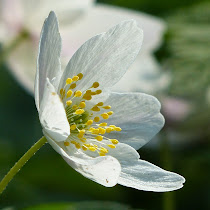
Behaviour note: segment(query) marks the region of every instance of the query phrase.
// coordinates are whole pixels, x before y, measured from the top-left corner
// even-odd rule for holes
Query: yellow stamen
[[[116,146],[112,144],[108,144],[110,145],[106,145],[109,146],[110,148],[114,148],[112,149],[116,148]]]
[[[85,100],[91,100],[92,98],[92,96],[88,94],[84,94],[83,97]]]
[[[71,78],[67,78],[66,83],[67,84],[71,84],[72,83],[72,79]]]
[[[99,129],[94,129],[93,131],[92,129],[92,134],[99,134]]]
[[[95,122],[99,122],[100,120],[100,118],[99,117],[95,117],[94,120]]]
[[[69,100],[67,102],[66,100],[66,105],[69,106],[73,103],[71,102],[73,101]]]
[[[102,92],[102,90],[96,90],[95,93],[97,94],[101,94]]]
[[[85,102],[80,102],[80,105],[79,105],[81,108],[85,108],[86,106]]]
[[[74,81],[78,81],[79,80],[79,76],[75,76],[71,79]]]
[[[99,106],[103,106],[105,104],[102,102],[100,102],[96,105]]]
[[[90,110],[95,111],[100,111],[100,108],[96,106],[95,106]]]
[[[107,126],[107,123],[103,122],[105,123],[100,123],[99,126]]]
[[[108,150],[106,148],[102,147],[101,149],[100,147],[100,152],[104,153],[108,153]]]
[[[72,109],[76,110],[78,107],[77,105],[74,105],[73,104]]]
[[[70,126],[71,131],[72,130],[75,130],[76,129],[76,125],[74,124]]]
[[[76,91],[74,96],[77,97],[81,97],[82,96],[82,92],[78,90]]]
[[[64,95],[65,93],[65,91],[62,87],[60,90],[60,95]]]
[[[95,139],[99,141],[102,141],[103,140],[103,136],[99,136],[101,135],[95,137]]]
[[[83,146],[82,147],[82,148],[85,152],[87,149],[87,147]]]
[[[68,142],[64,142],[65,147],[66,146],[69,146],[71,144]]]
[[[84,109],[77,109],[75,112],[75,114],[80,115],[78,114],[83,114],[84,113]]]
[[[111,111],[107,112],[108,115],[112,115],[113,113],[113,111]]]
[[[81,147],[82,146],[78,143],[75,144],[75,145],[77,149],[80,149]]]
[[[94,152],[95,150],[96,152],[96,148],[94,147],[88,147],[89,150]]]
[[[83,78],[83,74],[81,73],[80,72],[77,76],[79,77],[79,81],[80,80]]]
[[[100,157],[101,156],[105,156],[106,154],[102,152],[99,152]]]
[[[98,82],[94,82],[92,86],[94,88],[95,88],[99,87],[99,83]]]
[[[120,127],[116,127],[115,130],[116,131],[121,131],[122,129]]]
[[[76,87],[76,83],[74,83],[70,85],[69,89],[74,89]]]
[[[109,117],[110,116],[106,113],[104,113],[100,115],[104,118],[102,119],[108,119]]]
[[[106,128],[106,132],[109,133],[114,130],[112,129],[114,128]]]
[[[110,139],[110,141],[114,144],[118,144],[119,141],[116,139]]]
[[[112,106],[108,105],[101,108],[107,109],[111,109],[111,107]]]
[[[92,125],[93,121],[94,120],[88,120],[86,123],[86,125]]]
[[[73,94],[72,90],[68,90],[67,95],[66,94],[67,98],[72,96],[72,92]]]

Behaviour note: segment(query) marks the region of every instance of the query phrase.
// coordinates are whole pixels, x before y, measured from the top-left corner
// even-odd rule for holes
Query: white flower
[[[129,91],[137,91],[141,90],[145,92],[152,93],[153,91],[164,87],[167,82],[167,76],[160,77],[159,65],[152,53],[161,43],[162,39],[162,35],[165,29],[165,25],[163,21],[158,18],[139,12],[101,4],[94,4],[94,0],[84,0],[80,1],[76,0],[43,0],[0,0],[0,41],[6,46],[23,31],[26,31],[30,36],[16,48],[9,56],[7,61],[13,74],[24,88],[33,94],[35,72],[30,69],[35,69],[36,51],[39,39],[39,33],[43,22],[46,15],[49,11],[54,10],[58,16],[60,23],[60,30],[64,46],[62,50],[62,64],[66,65],[68,60],[85,41],[95,35],[108,30],[110,26],[112,26],[124,20],[131,19],[135,19],[144,31],[145,39],[142,48],[142,52],[138,56],[134,63],[119,84],[116,85],[112,90]],[[128,82],[132,79],[132,83]]]
[[[112,28],[107,32],[96,36],[85,42],[73,56],[70,60],[65,70],[62,72],[60,63],[61,41],[57,20],[55,15],[52,11],[44,23],[39,47],[38,64],[35,83],[35,100],[44,134],[51,145],[64,159],[69,165],[84,176],[102,185],[109,187],[119,184],[142,190],[163,192],[178,189],[183,186],[184,178],[177,174],[166,171],[150,163],[140,159],[137,150],[149,141],[162,127],[164,123],[164,119],[160,113],[160,105],[156,98],[149,95],[138,93],[117,93],[109,92],[108,89],[120,79],[134,60],[139,51],[143,36],[142,32],[134,21],[126,21]]]

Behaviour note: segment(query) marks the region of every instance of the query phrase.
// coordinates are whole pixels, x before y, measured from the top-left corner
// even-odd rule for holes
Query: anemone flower
[[[181,188],[184,182],[184,178],[177,174],[166,171],[146,161],[141,160],[137,150],[150,140],[162,127],[164,123],[164,119],[160,112],[160,104],[157,99],[152,96],[140,93],[119,93],[109,92],[109,88],[117,82],[123,75],[132,63],[139,52],[143,36],[142,30],[138,27],[136,21],[126,21],[117,25],[106,32],[93,37],[83,44],[79,49],[72,57],[64,71],[62,71],[60,60],[61,46],[61,38],[59,32],[57,19],[54,12],[51,12],[45,22],[42,30],[37,63],[37,69],[35,83],[35,100],[44,134],[50,144],[63,158],[69,165],[84,176],[102,185],[109,187],[119,184],[141,190],[161,192],[175,190]]]
[[[46,14],[51,10],[55,11],[60,21],[60,31],[64,45],[62,52],[62,64],[65,66],[68,60],[85,41],[95,35],[108,30],[110,26],[113,26],[124,20],[131,19],[135,19],[144,31],[145,39],[142,48],[142,53],[138,56],[136,60],[119,84],[112,89],[127,91],[143,90],[149,93],[164,87],[167,82],[166,76],[160,77],[159,65],[152,53],[161,44],[162,36],[165,26],[164,22],[158,18],[143,13],[97,3],[93,0],[84,0],[80,1],[76,0],[43,0],[0,0],[0,40],[5,48],[9,47],[15,41],[23,34],[27,35],[8,56],[6,60],[12,73],[22,86],[32,94],[34,85],[35,72],[30,69],[35,69],[36,51],[39,39],[39,33]]]

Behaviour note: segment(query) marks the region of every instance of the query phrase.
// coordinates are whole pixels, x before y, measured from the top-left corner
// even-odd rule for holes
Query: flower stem
[[[25,31],[20,32],[17,36],[17,37],[13,38],[15,39],[11,41],[12,42],[7,45],[8,46],[3,47],[3,49],[1,49],[0,54],[0,65],[1,65],[9,54],[16,48],[25,40],[29,37],[29,34]]]
[[[43,145],[47,142],[47,139],[44,137],[43,137],[40,139],[28,150],[10,170],[5,176],[0,183],[0,196],[8,184],[14,177],[24,165]]]
[[[163,138],[161,146],[162,160],[162,164],[164,169],[171,171],[172,169],[172,158],[171,151],[169,143],[169,139],[167,137],[167,131],[165,131],[165,135],[163,135]],[[174,198],[175,192],[164,192],[163,195],[163,210],[174,210],[176,209],[175,204],[175,196]]]

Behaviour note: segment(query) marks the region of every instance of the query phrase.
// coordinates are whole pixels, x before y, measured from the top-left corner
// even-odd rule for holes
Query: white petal
[[[114,85],[111,89],[112,91],[121,92],[128,92],[137,91],[151,94],[164,89],[165,88],[169,85],[170,81],[169,75],[165,73],[161,73],[161,68],[155,57],[148,53],[140,53],[137,57],[135,62],[133,63],[131,67],[125,74],[118,83]]]
[[[123,94],[117,93],[111,93],[109,97],[104,103],[111,105],[114,114],[109,118],[108,123],[113,124],[122,128],[122,131],[108,134],[108,138],[117,138],[120,142],[128,144],[136,149],[138,149],[148,142],[164,125],[164,119],[160,112],[160,104],[158,100],[154,97],[146,94],[138,93],[127,93]]]
[[[70,134],[70,127],[67,119],[65,110],[60,98],[55,91],[54,87],[50,84],[49,80],[47,80],[42,102],[40,106],[39,117],[43,128],[48,135],[57,142],[66,140]]]
[[[111,86],[117,82],[121,78],[128,68],[132,63],[136,57],[139,51],[142,41],[143,36],[142,31],[137,26],[135,21],[126,21],[112,28],[107,32],[96,36],[92,38],[85,43],[80,48],[73,56],[69,62],[65,70],[61,80],[60,89],[65,85],[65,80],[69,77],[76,75],[81,72],[84,76],[79,84],[78,89],[84,90],[90,87],[94,81],[98,81],[101,87],[107,87]]]
[[[128,164],[122,164],[122,169],[118,183],[125,186],[134,188],[140,190],[159,192],[163,192],[172,191],[180,188],[183,187],[183,184],[185,181],[184,177],[172,172],[169,172],[158,167],[146,161],[142,160],[137,160],[139,161],[128,162]]]
[[[46,137],[51,145],[64,159],[70,166],[87,178],[88,178],[102,185],[107,187],[111,187],[117,184],[121,169],[120,162],[119,164],[118,160],[110,156],[106,156],[94,158],[89,157],[84,155],[85,154],[79,153],[82,155],[72,156],[70,155],[48,136],[46,134]]]
[[[62,37],[64,43],[71,43],[71,50],[72,48],[76,51],[80,45],[81,45],[88,39],[95,35],[107,30],[111,27],[123,21],[130,19],[136,20],[139,26],[144,32],[144,40],[142,46],[141,53],[144,51],[151,52],[155,49],[159,47],[162,42],[163,34],[165,30],[166,25],[162,19],[137,11],[120,8],[102,4],[97,4],[89,10],[87,14],[79,19],[75,23],[72,28],[68,27]],[[74,40],[74,42],[71,41]]]
[[[84,0],[80,1],[76,0],[43,0],[21,0],[21,2],[24,12],[25,17],[24,22],[24,27],[30,31],[31,32],[35,33],[40,32],[40,28],[46,16],[49,12],[50,11],[54,11],[56,14],[60,22],[64,24],[70,24],[73,22],[85,13],[92,5],[94,0]]]
[[[37,63],[37,69],[35,83],[35,98],[36,104],[38,111],[42,99],[46,80],[46,78],[48,78],[55,88],[56,93],[57,91],[58,83],[59,83],[61,75],[60,53],[61,51],[61,38],[59,33],[58,24],[56,16],[54,12],[51,12],[45,22],[42,30],[40,42],[39,47],[39,51]]]
[[[7,58],[7,62],[9,66],[9,70],[13,73],[12,74],[23,87],[27,91],[31,94],[34,94],[34,84],[36,68],[36,55],[37,57],[36,45],[29,40],[25,40],[21,45],[17,46],[15,50],[14,50],[9,54]]]

